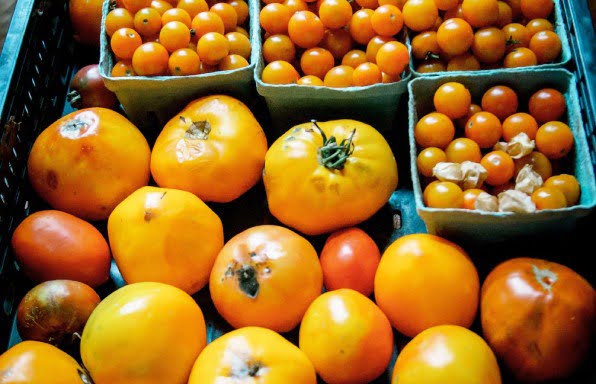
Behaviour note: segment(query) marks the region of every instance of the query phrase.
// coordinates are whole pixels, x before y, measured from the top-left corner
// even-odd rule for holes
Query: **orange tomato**
[[[245,327],[227,333],[210,343],[198,357],[193,367],[188,384],[195,384],[227,382],[238,384],[248,384],[257,382],[261,384],[279,384],[283,383],[302,384],[317,384],[316,373],[312,364],[304,353],[296,346],[277,333],[268,329],[259,327]]]
[[[581,187],[578,181],[575,176],[568,174],[560,174],[547,178],[544,182],[544,186],[557,189],[561,191],[564,195],[568,206],[572,206],[578,203],[581,191]]]
[[[212,300],[217,310],[233,327],[256,326],[268,328],[278,332],[288,332],[298,325],[311,302],[321,294],[323,281],[322,272],[317,253],[308,240],[287,228],[273,225],[262,225],[247,229],[230,239],[218,255],[211,273],[209,287]]]
[[[127,285],[111,293],[95,309],[88,320],[82,334],[80,349],[81,357],[95,384],[129,384],[133,383],[154,384],[186,384],[195,360],[206,345],[206,327],[202,311],[192,297],[181,290],[170,285],[153,282],[146,282]]]
[[[377,303],[398,331],[408,336],[413,337],[426,329],[436,325],[449,324],[470,327],[476,315],[480,285],[477,270],[465,251],[453,242],[432,234],[413,234],[401,237],[391,244],[384,252],[375,277],[375,297]]]
[[[587,357],[596,327],[596,294],[594,288],[577,272],[561,264],[536,258],[519,257],[510,259],[498,265],[490,271],[482,285],[480,315],[483,335],[495,353],[515,378],[523,382],[540,382],[564,378],[571,374]]]
[[[350,289],[341,289],[321,294],[308,308],[301,323],[299,333],[299,346],[313,363],[317,372],[327,384],[350,384],[369,383],[382,374],[389,364],[393,349],[393,333],[390,322],[385,315],[370,299],[358,292]]]
[[[264,131],[251,111],[243,102],[230,96],[222,95],[212,95],[199,98],[191,102],[167,123],[157,138],[151,154],[151,172],[157,184],[162,187],[180,189],[194,193],[204,201],[229,202],[239,197],[255,185],[261,178],[263,167],[268,146]]]
[[[217,255],[224,243],[223,227],[220,219],[207,205],[191,193],[180,190],[147,186],[135,191],[117,206],[109,217],[107,225],[108,235],[114,258],[124,279],[128,283],[151,281],[166,283],[177,287],[190,294],[197,292],[207,284],[211,268]]]
[[[150,149],[146,139],[136,126],[119,113],[105,108],[89,108],[75,111],[55,121],[38,136],[34,143],[28,159],[28,177],[36,193],[54,208],[88,220],[103,220],[107,218],[115,206],[127,196],[141,186],[147,185],[149,178]]]
[[[5,384],[19,383],[36,384],[86,384],[91,382],[88,375],[75,359],[58,348],[46,343],[35,341],[24,341],[15,345],[0,355],[0,383]]]
[[[574,137],[570,128],[567,124],[557,121],[544,123],[537,131],[535,140],[537,150],[539,151],[551,160],[563,158],[570,152],[574,145]]]
[[[442,384],[446,383],[469,384],[501,384],[501,375],[498,363],[494,353],[484,340],[477,334],[463,327],[452,325],[442,325],[429,328],[416,336],[399,352],[393,372],[392,384]]]
[[[74,35],[73,38],[78,42],[84,45],[95,47],[99,47],[100,41],[100,32],[101,28],[103,0],[69,0],[68,9]],[[128,10],[134,14],[135,11]]]
[[[111,256],[108,244],[101,233],[91,224],[68,213],[56,210],[46,210],[33,213],[23,220],[17,227],[13,233],[11,241],[16,260],[27,277],[36,282],[60,279],[65,279],[83,282],[93,287],[97,287],[108,280]]]

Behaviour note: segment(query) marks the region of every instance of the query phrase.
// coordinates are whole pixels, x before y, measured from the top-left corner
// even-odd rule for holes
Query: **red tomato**
[[[323,271],[324,286],[328,291],[343,288],[350,288],[368,296],[373,292],[374,284],[374,278],[380,259],[380,251],[374,240],[362,229],[355,227],[335,231],[326,240],[320,256],[320,260]]]
[[[482,286],[481,293],[481,323],[484,336],[495,353],[518,380],[525,382],[536,382],[564,378],[571,374],[587,358],[592,338],[596,329],[596,293],[590,283],[572,269],[557,263],[534,258],[513,258],[500,264],[489,273]]]

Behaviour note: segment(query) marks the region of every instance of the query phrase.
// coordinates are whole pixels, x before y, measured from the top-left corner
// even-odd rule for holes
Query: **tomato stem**
[[[81,107],[82,103],[82,97],[81,95],[78,91],[74,90],[67,94],[67,100],[73,108],[78,109]]]
[[[318,150],[319,162],[327,168],[341,170],[344,166],[349,156],[353,153],[354,149],[353,139],[355,134],[356,129],[353,129],[351,134],[348,139],[343,139],[338,145],[337,140],[334,136],[327,138],[324,132],[313,118],[311,121],[317,129],[321,135],[323,140],[323,145]]]
[[[186,138],[207,140],[211,131],[211,126],[208,121],[204,120],[205,121],[192,122],[188,130],[186,131],[185,136]],[[186,120],[181,116],[182,121],[186,122]]]

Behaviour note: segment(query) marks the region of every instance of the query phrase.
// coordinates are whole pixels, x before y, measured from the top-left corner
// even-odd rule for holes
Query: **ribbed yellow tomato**
[[[194,193],[204,201],[225,203],[237,198],[255,185],[261,178],[267,144],[265,133],[249,108],[239,100],[226,95],[214,95],[203,97],[191,102],[167,123],[156,140],[151,156],[151,172],[157,184],[162,187],[181,189]]]
[[[98,305],[88,320],[83,332],[80,349],[82,360],[89,372],[95,384],[186,384],[195,360],[206,345],[206,327],[202,311],[190,295],[175,287],[163,283],[145,282],[127,285],[113,292]]]
[[[206,285],[215,259],[224,244],[224,236],[222,223],[218,215],[192,193],[180,190],[147,186],[135,191],[116,207],[108,219],[108,235],[113,256],[125,281],[129,283],[152,281],[174,285],[190,294],[194,294]]]
[[[316,384],[317,380],[315,371],[312,364],[303,352],[279,334],[269,329],[258,327],[245,327],[230,332],[211,342],[199,356],[193,367],[188,384],[213,384],[217,383],[244,384]]]
[[[380,209],[388,200],[398,183],[398,173],[395,158],[389,145],[383,136],[373,126],[354,120],[345,119],[323,122],[310,122],[298,125],[292,128],[275,141],[267,152],[263,177],[270,211],[280,222],[307,235],[316,235],[358,224],[368,219]]]

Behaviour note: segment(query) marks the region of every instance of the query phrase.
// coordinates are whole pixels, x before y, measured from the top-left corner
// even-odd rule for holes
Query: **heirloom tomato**
[[[501,377],[499,365],[494,353],[484,340],[474,332],[463,327],[454,325],[439,325],[427,329],[413,338],[399,353],[393,371],[392,384],[444,384],[448,383],[467,384],[501,384]]]
[[[151,158],[151,170],[156,183],[162,187],[181,189],[191,192],[207,202],[228,202],[236,199],[256,184],[261,178],[267,146],[267,141],[264,131],[250,109],[241,101],[229,96],[221,95],[211,95],[194,100],[168,122],[159,135],[153,148]]]
[[[83,363],[88,370],[95,384],[131,384],[135,383],[152,384],[187,384],[191,369],[196,359],[206,344],[206,327],[202,311],[192,297],[181,290],[170,285],[152,282],[145,282],[126,285],[111,293],[95,309],[88,320],[82,335],[80,351]]]
[[[0,384],[18,384],[22,383],[33,384],[87,384],[91,383],[88,375],[83,368],[79,365],[77,361],[65,352],[52,345],[43,342],[33,341],[24,341],[15,345],[0,355]]]
[[[100,32],[101,28],[103,0],[69,0],[69,14],[75,41],[88,46],[99,47],[100,43]]]
[[[188,384],[204,384],[221,383],[250,384],[258,382],[260,384],[317,384],[316,373],[312,364],[305,354],[296,346],[274,331],[259,327],[244,327],[227,333],[211,342],[198,357],[193,367]]]
[[[91,64],[84,67],[77,71],[73,77],[70,84],[70,91],[67,96],[68,101],[72,107],[77,109],[95,107],[100,107],[113,109],[117,106],[118,100],[115,93],[106,88],[104,81],[100,74],[98,64]]]
[[[108,220],[108,235],[113,256],[124,279],[128,283],[147,281],[154,281],[170,284],[179,288],[190,294],[196,293],[207,284],[214,261],[224,242],[223,226],[219,216],[197,197],[185,191],[147,186],[132,193],[115,208]]]
[[[15,258],[25,275],[33,281],[38,282],[60,279],[68,279],[82,282],[91,286],[96,287],[108,281],[111,255],[109,247],[107,242],[99,230],[89,223],[70,214],[56,210],[43,210],[31,214],[20,223],[12,234],[11,243]]]
[[[393,330],[385,314],[368,298],[353,289],[340,289],[327,292],[315,299],[305,314],[299,330],[299,346],[313,363],[318,374],[329,384],[358,384],[371,382],[382,374],[389,364],[393,350]]]
[[[28,159],[28,174],[30,182],[38,195],[56,209],[67,212],[86,220],[103,220],[107,218],[115,206],[127,196],[140,187],[148,184],[150,173],[150,149],[145,137],[128,119],[113,110],[102,108],[88,108],[73,112],[55,121],[38,136],[34,143]]]
[[[309,122],[295,126],[277,139],[267,152],[263,179],[270,211],[282,223],[308,235],[316,235],[355,225],[369,218],[385,205],[398,184],[398,172],[395,158],[389,145],[381,133],[371,126],[355,120],[344,119],[324,122]]]
[[[587,357],[596,328],[596,293],[591,284],[575,271],[558,263],[535,258],[517,257],[503,262],[490,271],[482,285],[480,311],[483,335],[497,356],[518,380],[526,382],[536,382],[564,378],[574,372]]]
[[[209,286],[211,297],[216,308],[223,318],[236,328],[248,326],[259,326],[271,329],[277,332],[288,332],[298,325],[311,302],[321,294],[323,282],[322,272],[316,250],[307,239],[287,228],[274,225],[260,225],[241,232],[228,241],[218,255],[211,273]]]
[[[375,296],[377,305],[381,308],[398,331],[411,337],[432,326],[447,324],[452,324],[467,327],[471,326],[476,316],[479,298],[479,278],[476,268],[464,250],[449,240],[430,234],[412,234],[401,237],[391,244],[384,252],[375,277]]]

